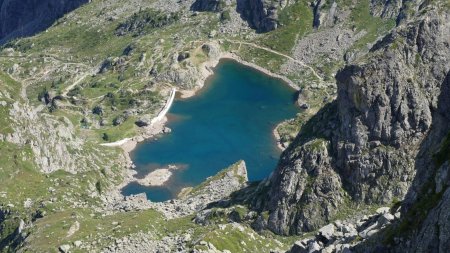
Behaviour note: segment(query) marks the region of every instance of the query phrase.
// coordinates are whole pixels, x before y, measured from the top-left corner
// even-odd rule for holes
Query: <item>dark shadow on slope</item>
[[[278,25],[278,19],[277,21],[276,16],[277,9],[274,5],[265,7],[262,0],[237,0],[237,5],[236,10],[240,15],[242,19],[248,23],[249,27],[253,29],[258,33],[265,33],[276,29]]]
[[[443,140],[445,140],[450,131],[450,71],[449,71],[441,86],[441,92],[439,96],[437,109],[433,111],[431,129],[426,138],[422,143],[415,160],[416,161],[415,165],[417,172],[410,188],[405,198],[406,201],[403,206],[404,211],[408,210],[413,203],[417,200],[413,197],[419,195],[422,192],[429,190],[423,188],[427,186],[428,182],[432,181],[437,169],[443,162],[436,156],[441,148]]]
[[[191,5],[190,10],[192,11],[196,11],[203,12],[207,11],[214,12],[218,12],[222,11],[225,6],[225,1],[223,0],[197,0]]]
[[[248,0],[238,0],[236,1],[237,3],[236,12],[240,14],[241,19],[246,21],[250,28],[257,30],[255,29],[257,29],[251,20],[250,6]]]
[[[54,22],[65,14],[90,1],[88,0],[0,0],[0,45],[5,43],[13,39],[22,37],[31,36],[44,30],[51,26]]]

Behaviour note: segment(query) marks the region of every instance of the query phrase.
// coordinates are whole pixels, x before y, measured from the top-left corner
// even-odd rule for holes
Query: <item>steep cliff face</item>
[[[17,37],[31,35],[46,28],[52,24],[55,20],[59,18],[64,14],[72,10],[89,1],[90,0],[0,0],[0,43],[4,42],[7,40]]]
[[[445,179],[446,181],[444,185],[447,188],[438,192],[436,190],[435,194],[442,196],[440,200],[433,209],[429,210],[428,214],[424,220],[420,224],[420,229],[409,237],[402,239],[402,243],[394,246],[392,251],[401,252],[405,252],[405,248],[409,252],[425,253],[428,252],[447,252],[450,247],[450,193],[448,171],[449,166],[447,162],[445,170],[446,175]],[[440,169],[439,171],[445,171]]]
[[[340,128],[334,138],[336,157],[335,164],[346,183],[347,188],[357,200],[369,202],[373,201],[385,203],[395,197],[403,197],[414,176],[416,169],[414,165],[421,144],[429,132],[433,121],[433,113],[438,107],[438,99],[448,67],[448,45],[445,41],[445,20],[434,18],[412,24],[405,29],[400,30],[389,35],[372,49],[374,57],[368,64],[347,67],[337,75],[339,97],[338,104]]]
[[[335,170],[333,166],[331,143],[329,139],[330,134],[329,129],[333,129],[336,125],[336,103],[332,103],[315,117],[304,127],[308,132],[312,132],[319,138],[310,138],[306,136],[299,136],[282,157],[279,166],[270,179],[270,187],[267,196],[262,197],[269,199],[265,207],[269,211],[268,228],[277,233],[286,235],[299,233],[303,231],[311,231],[320,227],[326,221],[336,214],[339,206],[343,204],[347,195],[342,189],[342,181],[339,175]]]
[[[331,4],[329,8],[325,9],[324,6],[329,3],[326,2],[328,1],[322,0],[317,0],[313,2],[312,3],[313,10],[314,16],[313,25],[315,28],[327,26],[331,26],[334,24],[336,17],[337,12],[339,12],[337,3],[334,0]]]
[[[284,0],[237,0],[237,9],[243,18],[248,21],[249,25],[256,29],[259,32],[267,32],[276,29],[278,26],[278,14],[279,10],[287,6],[288,1]]]
[[[387,245],[380,245],[372,242],[363,244],[356,249],[361,252],[376,252],[381,249],[392,252],[446,252],[450,245],[450,225],[449,221],[450,205],[450,191],[448,187],[450,185],[449,168],[450,148],[449,144],[450,136],[450,78],[448,54],[449,54],[448,34],[450,30],[449,15],[435,12],[431,14],[433,18],[426,19],[417,23],[419,34],[416,38],[418,49],[422,53],[421,62],[435,66],[429,70],[435,76],[441,75],[446,78],[439,85],[440,93],[434,100],[430,107],[432,112],[432,123],[425,139],[421,142],[419,151],[415,160],[416,175],[402,205],[402,219],[397,225],[392,227],[391,235],[382,235],[384,240],[392,241]],[[419,72],[418,76],[422,78],[424,74]]]
[[[422,176],[423,167],[430,164],[431,150],[436,148],[450,128],[448,105],[439,101],[447,89],[444,81],[450,68],[449,27],[449,17],[438,10],[427,10],[426,14],[408,22],[408,24],[397,28],[372,48],[368,58],[362,59],[355,65],[347,66],[336,75],[338,90],[338,97],[336,102],[323,110],[302,130],[294,144],[284,153],[279,166],[270,179],[265,209],[270,213],[268,224],[269,229],[282,234],[293,234],[316,229],[335,217],[348,201],[361,204],[385,204],[397,199],[403,199],[415,177],[417,171]]]
[[[423,145],[423,152],[419,154],[417,161],[418,168],[416,177],[404,201],[402,208],[405,217],[402,222],[403,227],[413,227],[412,231],[408,231],[406,236],[402,235],[405,239],[399,244],[394,247],[398,253],[408,247],[410,252],[446,252],[450,247],[450,148],[450,73],[447,61],[447,74],[446,78],[442,84],[442,91],[438,101],[439,105],[434,114],[433,123],[433,128]],[[449,16],[447,16],[446,23],[446,28],[449,32],[450,25],[448,24]]]

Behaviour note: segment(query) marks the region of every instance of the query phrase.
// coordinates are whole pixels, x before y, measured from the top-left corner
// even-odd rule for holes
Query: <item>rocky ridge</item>
[[[126,212],[134,210],[141,210],[151,208],[159,211],[164,214],[166,218],[171,219],[185,216],[193,214],[205,208],[208,204],[219,201],[224,201],[234,192],[246,187],[248,180],[246,167],[244,161],[240,161],[226,169],[223,170],[216,175],[207,179],[204,183],[194,188],[187,188],[182,191],[177,199],[163,202],[149,202],[145,194],[140,194],[133,196],[129,196],[123,197],[120,193],[112,194],[108,196],[104,196],[105,205],[103,210],[109,212],[119,211]]]
[[[293,234],[317,229],[336,215],[339,209],[344,207],[347,198],[358,203],[390,203],[393,199],[403,199],[414,179],[416,172],[422,169],[415,159],[420,152],[424,152],[421,146],[428,136],[439,129],[440,134],[435,136],[435,143],[440,140],[448,127],[444,120],[436,120],[439,116],[436,112],[442,110],[446,106],[438,102],[439,96],[446,90],[444,80],[449,69],[448,62],[449,44],[445,41],[448,36],[447,15],[436,15],[430,10],[428,14],[398,28],[371,48],[371,58],[356,65],[347,66],[337,74],[338,94],[337,102],[330,105],[317,114],[314,127],[303,129],[296,141],[283,155],[278,168],[269,180],[270,188],[265,208],[270,211],[268,226],[272,231],[282,234]],[[336,114],[329,112],[336,110]]]

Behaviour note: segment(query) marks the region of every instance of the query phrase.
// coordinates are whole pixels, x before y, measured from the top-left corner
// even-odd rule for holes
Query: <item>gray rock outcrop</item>
[[[313,15],[314,13],[313,26],[316,28],[326,26],[331,26],[335,23],[337,16],[337,10],[338,6],[336,2],[334,0],[330,5],[330,7],[323,11],[324,7],[324,5],[328,2],[325,0],[317,0],[312,3],[313,5]]]
[[[237,9],[243,18],[248,21],[249,25],[251,26],[259,32],[266,32],[274,30],[278,27],[278,11],[286,7],[289,1],[283,0],[237,0]]]
[[[351,218],[343,221],[339,220],[322,227],[313,237],[306,238],[296,242],[294,244],[288,252],[290,253],[327,252],[345,252],[349,253],[358,245],[365,241],[365,239],[373,235],[377,235],[382,230],[394,222],[397,218],[389,212],[396,211],[386,207],[378,209],[376,213],[368,216],[365,215],[357,218]],[[398,218],[400,213],[395,213]]]
[[[389,243],[382,243],[375,238],[354,248],[356,252],[378,252],[382,250],[386,252],[446,252],[450,247],[450,225],[449,221],[450,217],[450,179],[449,175],[450,159],[449,151],[450,147],[450,72],[446,63],[447,73],[441,85],[441,93],[436,99],[436,106],[433,110],[433,119],[432,126],[425,140],[420,144],[421,148],[415,160],[416,175],[402,204],[402,220],[390,228],[393,233],[382,234],[383,242],[388,241]],[[429,30],[429,37],[425,40],[436,42],[436,49],[443,53],[448,54],[448,50],[443,49],[440,45],[439,35],[446,35],[445,31],[449,31],[448,15],[441,19],[442,23],[435,21],[433,26],[422,26]],[[434,55],[429,60],[438,58]],[[443,30],[435,29],[442,26]]]
[[[396,19],[399,14],[402,7],[402,1],[396,0],[392,0],[388,1],[384,0],[371,0],[370,3],[370,11],[373,16],[377,16],[383,18],[392,18]]]
[[[186,89],[191,89],[197,86],[202,87],[206,77],[203,72],[202,67],[195,66],[195,64],[188,58],[183,60],[184,66],[181,66],[178,60],[179,55],[175,54],[171,60],[170,67],[166,70],[157,75],[156,80],[163,82],[168,82],[172,83],[181,88]],[[214,42],[209,42],[202,45],[201,49],[204,54],[208,57],[208,61],[213,62],[217,62],[221,55],[221,49],[218,43]],[[212,71],[210,68],[208,71]]]
[[[240,161],[221,171],[214,176],[208,178],[200,185],[194,188],[189,187],[182,190],[177,199],[161,202],[152,202],[148,201],[145,193],[124,197],[120,194],[112,194],[103,196],[105,204],[104,212],[118,211],[122,212],[126,212],[145,209],[152,208],[161,212],[169,219],[191,215],[204,209],[211,203],[224,201],[230,198],[230,194],[240,190],[248,185],[248,176],[246,166],[244,161]]]
[[[232,193],[246,187],[248,182],[247,169],[244,161],[240,161],[223,170],[216,175],[207,179],[207,180],[197,187],[189,189],[190,188],[185,189],[179,194],[179,198],[166,202],[152,203],[152,207],[161,212],[168,218],[172,218],[190,215],[196,212],[199,212],[207,207],[211,203],[224,201],[229,198]]]
[[[99,168],[93,161],[95,161],[96,152],[92,152],[87,155],[83,153],[83,146],[85,142],[75,134],[75,127],[71,121],[64,117],[59,120],[50,114],[43,112],[44,106],[42,105],[36,108],[16,102],[12,105],[9,116],[13,121],[15,126],[22,126],[26,125],[29,127],[15,127],[16,131],[6,136],[6,141],[20,145],[25,145],[29,144],[35,158],[35,162],[42,173],[51,173],[58,170],[64,170],[68,172],[75,173],[87,168]],[[37,120],[40,124],[34,124]]]
[[[450,247],[450,223],[448,222],[450,219],[450,188],[447,188],[443,194],[441,200],[434,209],[431,210],[422,224],[421,229],[417,233],[412,235],[410,240],[406,240],[405,243],[396,246],[395,248],[397,252],[402,252],[406,247],[409,252],[446,252]]]

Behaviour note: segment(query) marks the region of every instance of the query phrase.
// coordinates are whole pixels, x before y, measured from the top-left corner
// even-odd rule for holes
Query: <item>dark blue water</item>
[[[164,201],[175,197],[182,188],[196,185],[225,168],[239,160],[245,160],[250,181],[262,179],[270,174],[276,166],[280,153],[273,135],[273,129],[282,121],[294,117],[299,111],[294,102],[296,92],[282,81],[230,60],[222,60],[215,69],[213,76],[207,80],[204,88],[194,97],[187,99],[176,99],[168,114],[169,121],[167,126],[172,129],[172,133],[139,144],[131,155],[132,159],[137,167],[138,177],[143,177],[153,170],[172,164],[180,167],[163,187],[146,187],[133,182],[122,189],[123,195],[129,195],[145,192],[151,201]]]

